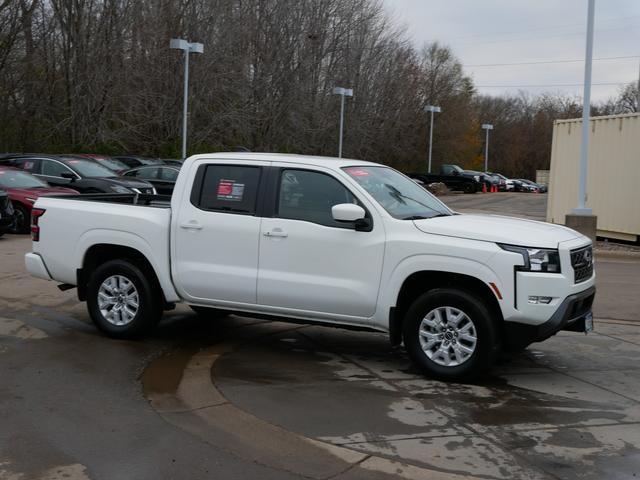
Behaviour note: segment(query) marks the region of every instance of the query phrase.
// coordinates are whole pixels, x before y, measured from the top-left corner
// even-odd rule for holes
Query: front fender
[[[481,281],[491,288],[489,284],[494,283],[502,293],[506,290],[505,286],[498,275],[489,267],[485,263],[475,260],[452,256],[422,254],[404,258],[391,273],[385,287],[382,292],[381,302],[381,311],[388,314],[390,308],[395,306],[401,289],[406,279],[416,273],[426,271],[433,271],[458,274],[474,277]]]

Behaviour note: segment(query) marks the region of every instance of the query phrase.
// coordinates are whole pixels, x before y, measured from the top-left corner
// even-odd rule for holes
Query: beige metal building
[[[592,209],[597,218],[597,235],[614,239],[636,241],[640,240],[640,114],[612,115],[590,118],[590,132],[586,206]],[[548,222],[563,224],[567,213],[577,206],[578,198],[579,165],[582,119],[554,121],[547,217]]]

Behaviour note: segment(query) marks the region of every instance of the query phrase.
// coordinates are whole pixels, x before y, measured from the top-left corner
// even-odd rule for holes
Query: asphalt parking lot
[[[26,237],[6,236],[0,239],[0,380],[0,479],[153,479],[176,478],[458,479],[469,478],[502,479],[624,479],[640,477],[640,262],[632,257],[597,255],[598,293],[594,309],[597,331],[592,334],[563,333],[516,356],[503,359],[489,376],[471,385],[447,384],[424,378],[410,366],[403,351],[390,349],[386,335],[264,321],[231,316],[211,323],[198,318],[182,306],[167,314],[153,337],[139,342],[109,340],[96,332],[73,291],[60,292],[53,283],[28,277],[22,265],[22,256],[31,246]],[[534,217],[544,210],[545,195],[497,194],[443,197],[446,202],[459,211],[488,211]]]

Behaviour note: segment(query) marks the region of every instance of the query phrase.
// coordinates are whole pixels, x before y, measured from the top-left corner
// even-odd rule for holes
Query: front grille
[[[571,260],[571,264],[574,270],[574,282],[579,283],[588,280],[593,275],[593,257],[592,246],[588,246],[573,250],[570,252]]]

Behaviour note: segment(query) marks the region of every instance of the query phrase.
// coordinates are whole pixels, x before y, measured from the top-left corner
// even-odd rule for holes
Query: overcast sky
[[[534,94],[550,91],[581,95],[584,69],[587,0],[383,0],[396,20],[406,26],[408,35],[418,48],[426,42],[437,41],[450,46],[464,65],[466,73],[472,76],[479,92],[494,94],[524,90]],[[594,60],[592,96],[593,101],[600,101],[616,94],[620,85],[596,85],[600,83],[615,84],[637,81],[640,62],[640,0],[596,0],[594,48],[594,58],[635,56],[637,58]],[[581,62],[481,67],[476,65],[503,63],[576,60]],[[580,84],[577,86],[539,86],[537,85]]]

